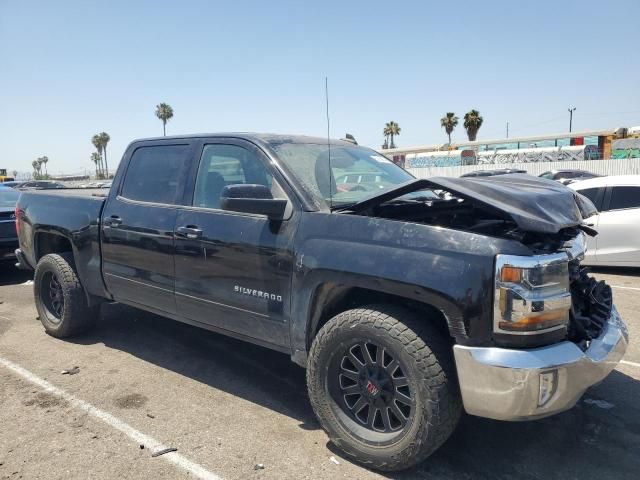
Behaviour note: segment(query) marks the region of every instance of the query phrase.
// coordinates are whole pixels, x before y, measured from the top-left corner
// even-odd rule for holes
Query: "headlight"
[[[494,319],[494,331],[498,333],[519,334],[525,335],[550,331],[567,327],[571,305],[571,298],[569,283],[568,254],[564,253],[527,257],[504,255],[497,255],[496,262]]]

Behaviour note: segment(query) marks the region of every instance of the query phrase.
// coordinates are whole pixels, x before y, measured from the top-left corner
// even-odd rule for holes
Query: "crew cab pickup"
[[[589,387],[605,378],[621,359],[627,347],[628,333],[614,306],[610,287],[590,277],[580,263],[585,251],[585,235],[597,234],[583,220],[596,212],[591,201],[556,182],[520,174],[483,178],[441,178],[417,179],[376,152],[347,142],[296,136],[248,134],[219,134],[139,140],[129,144],[107,195],[103,190],[25,191],[20,197],[16,211],[20,249],[16,252],[21,267],[34,269],[35,304],[46,332],[58,338],[81,333],[90,327],[102,302],[118,302],[284,352],[307,370],[307,385],[312,407],[331,440],[356,461],[381,470],[401,470],[427,458],[453,431],[462,412],[500,420],[524,420],[545,417],[571,408]],[[367,172],[367,177],[347,188],[337,188],[336,178]]]

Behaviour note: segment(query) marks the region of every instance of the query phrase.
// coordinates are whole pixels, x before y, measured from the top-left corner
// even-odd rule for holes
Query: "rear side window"
[[[175,204],[176,200],[178,184],[178,177],[187,158],[189,145],[171,145],[169,146],[159,146],[139,147],[132,155],[125,177],[121,193],[123,197],[133,200],[166,204]]]
[[[601,209],[602,195],[604,188],[593,187],[595,188],[589,188],[578,190],[578,193],[588,198],[593,203],[595,207],[599,210]]]
[[[564,172],[556,175],[556,178],[560,178],[571,179],[579,177],[582,175],[581,172]]]
[[[608,210],[613,210],[633,208],[640,208],[640,187],[630,186],[613,186],[612,188],[610,201]]]

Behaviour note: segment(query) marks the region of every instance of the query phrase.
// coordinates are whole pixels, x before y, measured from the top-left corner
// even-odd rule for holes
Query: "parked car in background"
[[[588,252],[582,264],[610,266],[625,266],[640,267],[640,175],[635,175],[598,177],[570,184],[569,187],[590,199],[594,204],[600,213],[589,220],[593,227],[598,231],[598,236],[588,238]]]
[[[566,185],[573,182],[588,179],[601,177],[600,175],[592,173],[587,171],[581,170],[563,169],[565,170],[554,170],[545,172],[539,175],[539,177],[545,178],[558,181],[561,183]]]
[[[15,251],[18,247],[18,240],[16,232],[15,217],[15,210],[16,204],[21,193],[7,186],[0,186],[0,260],[12,259],[15,258]]]
[[[97,181],[86,184],[81,184],[76,188],[110,188],[112,183],[112,181]]]
[[[26,182],[23,181],[8,181],[0,184],[1,185],[13,188],[18,188]]]
[[[463,174],[461,177],[477,177],[492,176],[510,174],[526,174],[527,172],[526,170],[518,169],[495,169],[493,170],[479,170]]]
[[[35,181],[28,181],[21,184],[18,188],[22,190],[25,189],[61,189],[66,187],[62,184],[57,182],[46,180],[37,180]]]

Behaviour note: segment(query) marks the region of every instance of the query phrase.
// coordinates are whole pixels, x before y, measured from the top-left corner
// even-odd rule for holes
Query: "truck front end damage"
[[[494,301],[493,330],[497,345],[518,345],[518,339],[560,335],[564,339],[550,345],[530,348],[454,346],[454,353],[464,406],[469,414],[501,420],[528,420],[552,415],[571,408],[589,387],[601,381],[614,369],[625,353],[628,341],[627,330],[612,302],[610,286],[591,278],[579,263],[584,254],[584,235],[580,234],[567,244],[565,249],[554,253],[526,257],[498,255],[496,259]]]
[[[488,291],[483,295],[492,295],[493,314],[487,323],[491,340],[454,345],[454,354],[465,411],[471,414],[501,420],[524,420],[548,416],[571,408],[588,388],[604,379],[616,366],[626,352],[628,333],[612,302],[611,287],[592,278],[580,264],[586,249],[585,234],[598,234],[583,221],[597,212],[592,202],[558,183],[525,175],[503,175],[481,179],[433,178],[416,180],[364,200],[348,208],[354,213],[428,225],[516,241],[531,253],[514,255],[499,254],[495,255],[493,292]],[[438,194],[436,198],[421,197],[420,191],[428,189]]]

